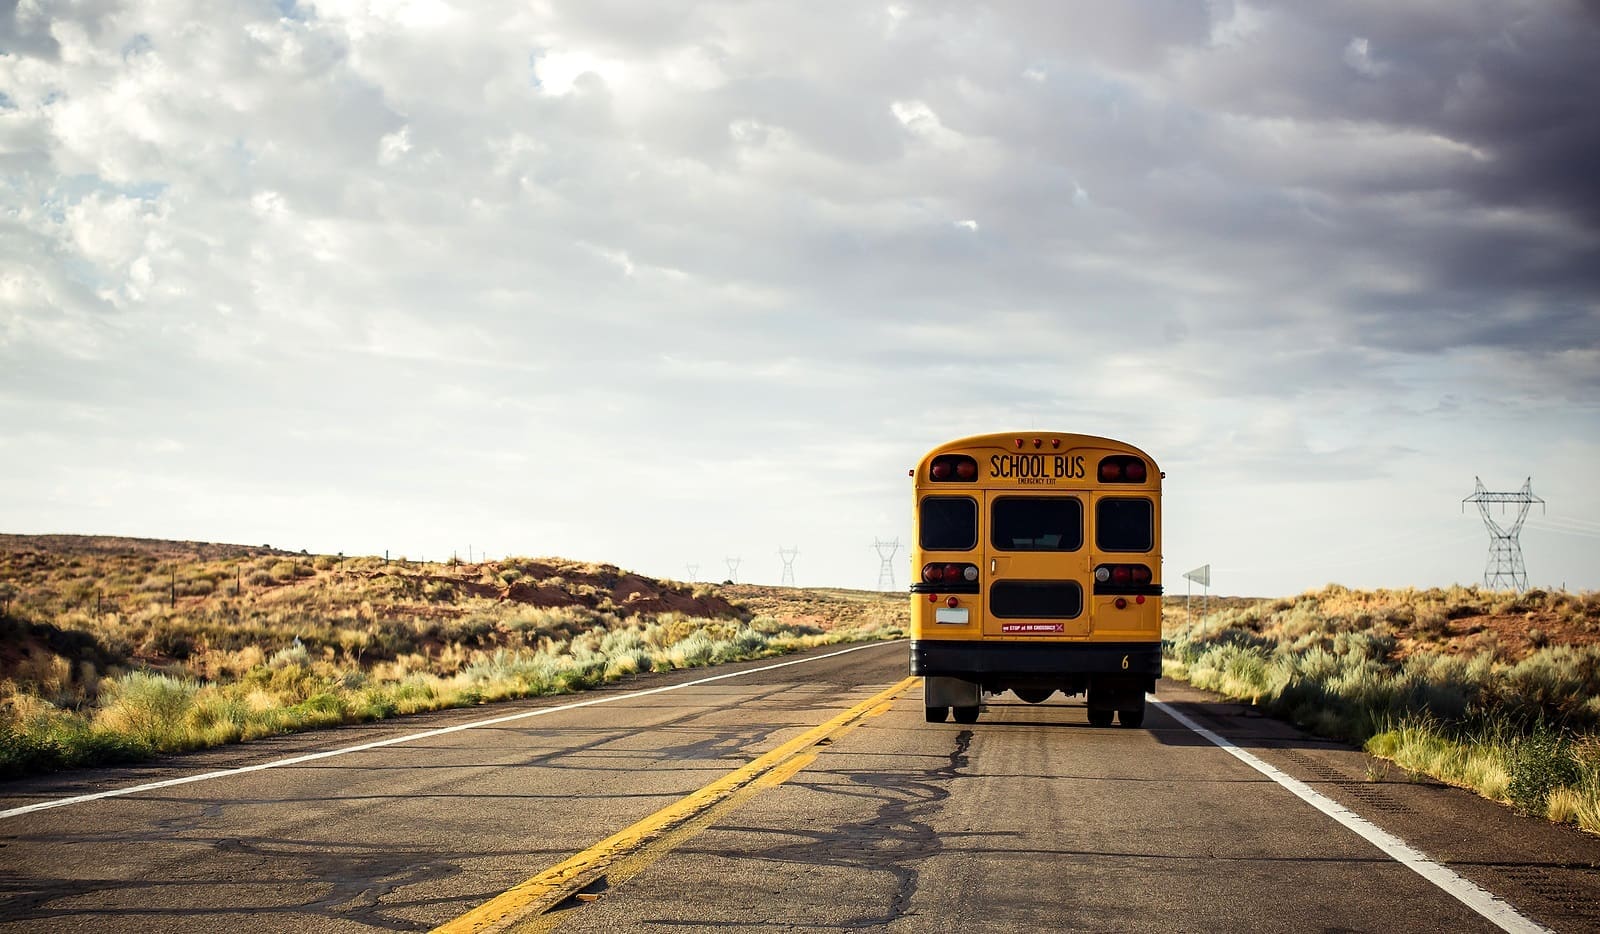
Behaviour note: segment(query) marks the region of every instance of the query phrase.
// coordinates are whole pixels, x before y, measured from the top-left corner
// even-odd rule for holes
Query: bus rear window
[[[1078,617],[1082,611],[1083,591],[1079,584],[1073,581],[1001,581],[993,584],[990,590],[990,611],[996,618],[1047,618],[1068,619]]]
[[[970,550],[977,545],[977,501],[969,497],[927,497],[921,501],[919,521],[920,531],[920,547],[926,550]]]
[[[1075,497],[1021,497],[1008,496],[995,498],[991,512],[991,542],[996,549],[1012,551],[1075,551],[1081,548],[1083,541],[1083,509],[1081,501]]]
[[[1154,520],[1152,500],[1141,498],[1106,497],[1097,501],[1095,513],[1097,549],[1108,552],[1150,552],[1154,545]]]

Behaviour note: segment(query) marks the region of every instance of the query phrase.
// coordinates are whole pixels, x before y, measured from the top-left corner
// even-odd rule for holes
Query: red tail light
[[[955,583],[972,583],[978,581],[978,570],[976,565],[963,563],[929,563],[922,569],[922,577],[925,582],[934,584]]]
[[[1144,483],[1148,477],[1148,467],[1141,458],[1128,455],[1112,455],[1101,460],[1098,469],[1098,478],[1100,483]]]
[[[933,482],[971,482],[977,479],[978,468],[975,459],[968,455],[953,454],[936,456],[929,465],[929,477]]]
[[[1141,564],[1100,564],[1094,570],[1094,592],[1098,594],[1114,594],[1159,593],[1159,587],[1153,589],[1153,571],[1149,566]]]

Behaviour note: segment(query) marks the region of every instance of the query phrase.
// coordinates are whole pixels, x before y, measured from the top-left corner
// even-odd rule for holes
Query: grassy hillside
[[[842,591],[773,596],[780,588],[694,586],[648,578],[615,567],[549,558],[442,564],[292,553],[257,547],[102,538],[0,536],[0,775],[141,757],[325,725],[508,698],[575,690],[640,673],[772,655],[818,644],[899,635],[905,612],[905,597]]]
[[[1600,832],[1600,594],[1491,592],[1472,588],[1360,592],[1332,585],[1288,600],[1226,600],[1202,618],[1186,619],[1180,604],[1167,608],[1166,661],[1168,674],[1257,705],[1321,734],[1353,741],[1407,768],[1464,786],[1526,811]]]

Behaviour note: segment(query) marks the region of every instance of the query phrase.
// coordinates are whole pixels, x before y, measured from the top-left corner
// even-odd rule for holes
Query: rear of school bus
[[[976,436],[951,442],[928,452],[914,471],[916,539],[912,566],[920,578],[911,588],[911,671],[925,678],[925,707],[929,722],[976,722],[984,694],[1010,690],[1027,703],[1041,703],[1055,694],[1085,695],[1091,724],[1136,727],[1142,724],[1146,697],[1160,676],[1160,493],[1162,474],[1153,459],[1136,447],[1110,439],[1078,434],[1033,432]]]

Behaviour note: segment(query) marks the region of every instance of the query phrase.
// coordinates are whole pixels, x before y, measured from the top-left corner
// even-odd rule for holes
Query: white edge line
[[[1151,697],[1149,701],[1181,724],[1274,781],[1380,849],[1389,856],[1417,873],[1504,931],[1530,934],[1550,931],[1521,914],[1510,904],[1486,891],[1375,824],[1234,744],[1220,735],[1203,727],[1167,703]]]
[[[818,656],[796,659],[765,666],[720,674],[673,685],[601,697],[392,737],[377,741],[236,768],[219,770],[94,793],[34,803],[0,812],[0,819],[96,800],[129,795],[186,784],[298,764],[489,726],[591,706],[632,699],[840,656],[857,651],[894,644],[904,639],[865,644]]]

